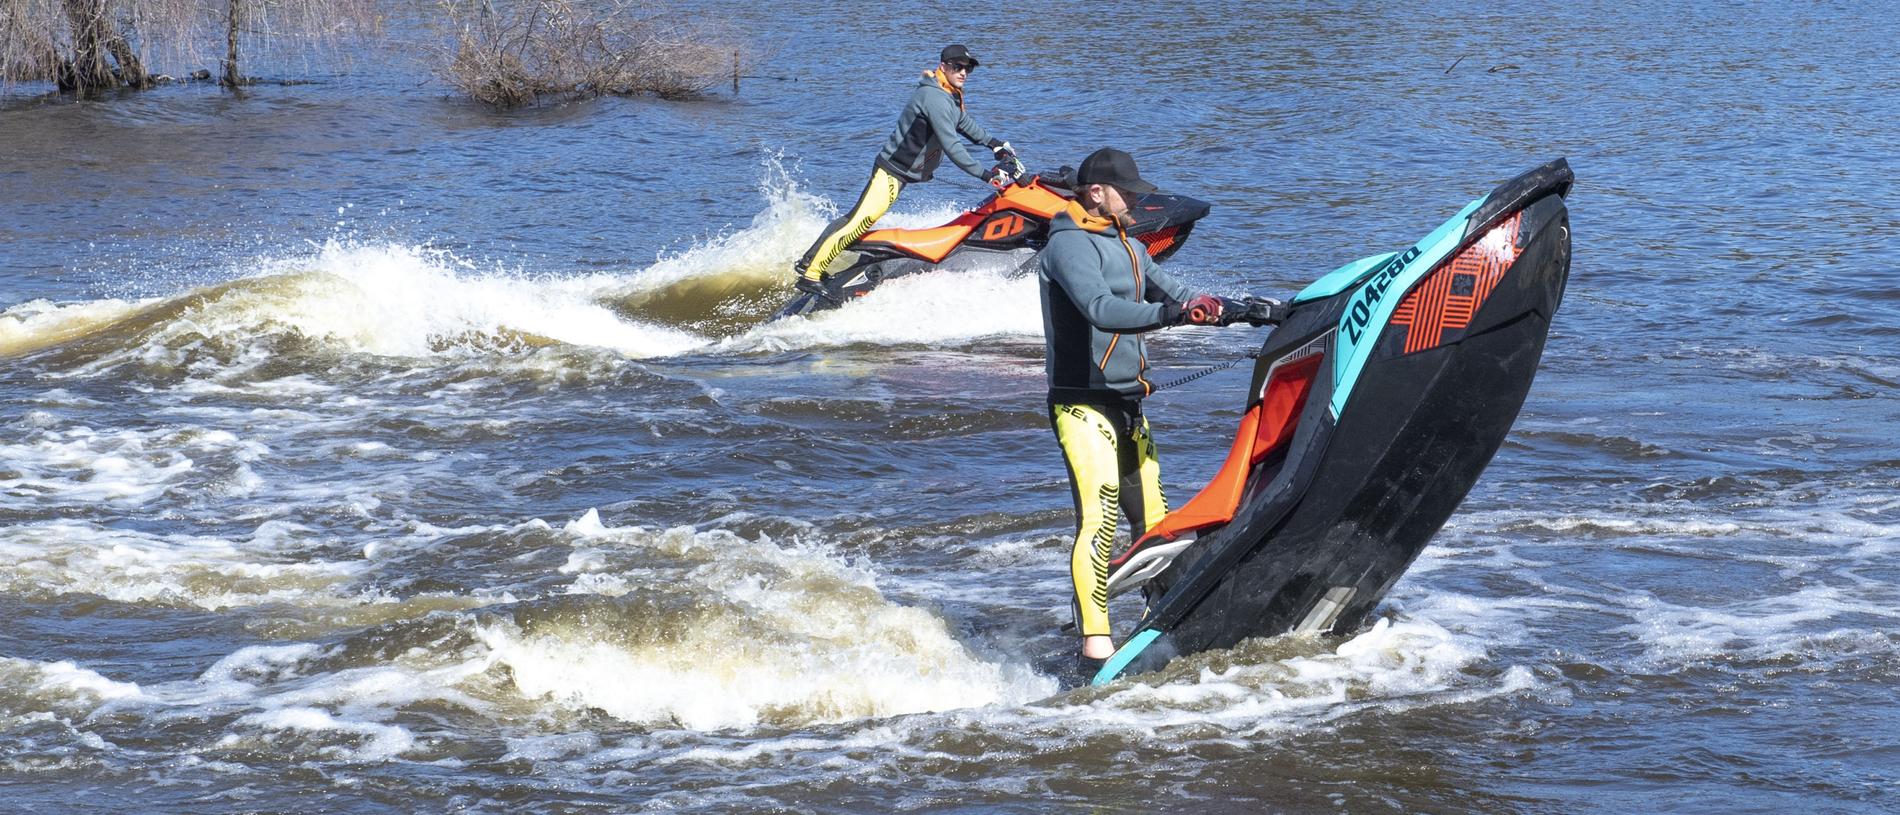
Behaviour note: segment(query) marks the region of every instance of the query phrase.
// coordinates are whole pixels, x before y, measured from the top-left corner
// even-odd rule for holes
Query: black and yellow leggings
[[[1083,636],[1109,635],[1107,584],[1118,508],[1130,520],[1131,534],[1138,537],[1168,514],[1166,499],[1161,490],[1157,452],[1149,427],[1137,404],[1121,408],[1082,404],[1051,404],[1051,420],[1068,468],[1077,519],[1077,531],[1070,558],[1077,626]]]
[[[844,249],[864,235],[891,207],[905,185],[903,181],[881,167],[875,167],[872,175],[856,204],[847,213],[831,222],[794,267],[799,275],[814,280],[819,279]]]

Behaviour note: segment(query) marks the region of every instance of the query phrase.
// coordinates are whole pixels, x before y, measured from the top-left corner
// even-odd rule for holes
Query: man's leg
[[[802,280],[819,281],[828,273],[828,268],[847,247],[868,232],[878,219],[887,212],[903,189],[904,183],[894,175],[877,166],[857,202],[847,213],[831,222],[794,267],[796,273]]]
[[[1077,521],[1077,530],[1071,553],[1071,571],[1076,622],[1083,639],[1082,656],[1101,660],[1114,653],[1107,607],[1107,580],[1120,493],[1118,442],[1120,434],[1113,421],[1094,405],[1065,404],[1051,406],[1052,422],[1068,468]]]
[[[1130,523],[1133,536],[1137,539],[1165,518],[1169,511],[1166,498],[1162,490],[1157,448],[1145,416],[1137,412],[1132,417],[1129,436],[1121,447],[1121,506]]]

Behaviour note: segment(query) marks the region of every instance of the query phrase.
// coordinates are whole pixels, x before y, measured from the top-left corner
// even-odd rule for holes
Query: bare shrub
[[[503,0],[498,4],[482,0],[443,0],[456,29],[448,60],[439,73],[462,93],[487,104],[502,107],[525,105],[546,97],[572,98],[612,94],[655,94],[669,99],[697,96],[728,80],[739,68],[740,50],[725,36],[706,25],[682,23],[679,15],[651,10],[620,0]]]
[[[121,86],[146,87],[162,72],[185,74],[200,66],[219,64],[228,84],[236,84],[238,54],[257,55],[317,54],[336,44],[381,33],[378,0],[0,0],[0,81],[56,81],[63,90],[87,92]]]
[[[62,19],[60,10],[47,3],[35,3],[22,0],[0,0],[0,80],[7,83],[29,81],[54,81],[61,62],[61,49],[55,40],[53,26],[45,24]]]
[[[348,62],[338,48],[342,43],[376,40],[382,33],[382,3],[377,0],[195,0],[213,3],[214,15],[231,14],[217,21],[227,25],[224,38],[214,41],[230,47],[229,21],[236,20],[237,41],[247,58],[268,58],[280,60],[295,56],[331,64]],[[227,80],[235,78],[236,50],[225,54]]]

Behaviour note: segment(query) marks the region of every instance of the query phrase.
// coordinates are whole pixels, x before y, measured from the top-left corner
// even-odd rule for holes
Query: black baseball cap
[[[1134,160],[1130,154],[1114,148],[1102,148],[1092,153],[1083,160],[1076,174],[1075,180],[1077,187],[1092,184],[1104,184],[1139,194],[1148,194],[1156,191],[1157,187],[1141,178]]]
[[[940,62],[953,64],[965,63],[972,69],[976,68],[980,63],[976,56],[971,53],[967,47],[962,44],[951,44],[943,49],[940,54]]]

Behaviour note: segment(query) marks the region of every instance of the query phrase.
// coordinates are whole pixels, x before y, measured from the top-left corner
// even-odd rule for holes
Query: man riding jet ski
[[[854,206],[844,215],[830,223],[793,267],[798,291],[836,301],[836,286],[829,273],[830,265],[849,243],[866,232],[890,207],[906,185],[928,181],[945,154],[962,170],[1001,189],[1010,180],[1002,164],[985,172],[962,145],[963,140],[989,148],[1000,162],[1014,160],[1014,152],[1007,142],[990,136],[965,110],[964,93],[968,78],[980,62],[963,44],[952,44],[942,49],[937,69],[925,73],[898,119],[897,127],[876,159],[872,175]]]
[[[801,291],[781,309],[775,318],[804,315],[831,308],[867,293],[884,280],[939,268],[962,270],[994,263],[1000,258],[1018,268],[1027,266],[1047,241],[1050,222],[1068,208],[1074,196],[1073,170],[1065,167],[1048,174],[1029,175],[1021,161],[1011,154],[1000,165],[1008,178],[998,191],[976,207],[939,226],[915,229],[882,229],[865,233],[842,252],[848,264],[825,279],[825,292]],[[1139,240],[1152,261],[1164,261],[1182,246],[1197,220],[1207,215],[1210,205],[1188,197],[1155,193],[1142,196],[1132,204],[1128,232]]]
[[[1566,161],[1558,159],[1510,180],[1471,204],[1411,248],[1350,263],[1302,290],[1260,349],[1237,435],[1222,468],[1197,496],[1157,524],[1110,563],[1109,596],[1141,587],[1148,607],[1137,627],[1092,678],[1099,686],[1124,673],[1159,669],[1175,656],[1228,647],[1253,636],[1350,631],[1361,624],[1462,501],[1505,438],[1532,384],[1551,321],[1566,288],[1571,249],[1565,198],[1574,180]]]

